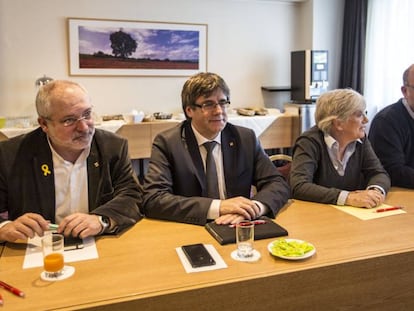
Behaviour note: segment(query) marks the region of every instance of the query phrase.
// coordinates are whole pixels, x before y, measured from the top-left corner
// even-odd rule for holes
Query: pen
[[[49,230],[57,230],[59,226],[58,224],[54,224],[50,223],[49,226]]]
[[[267,222],[264,220],[256,220],[249,222],[253,224],[256,225],[264,224]],[[229,225],[230,228],[232,228],[236,227],[237,224],[233,224]]]
[[[25,296],[24,292],[2,281],[0,281],[0,287],[4,288],[5,289],[18,296],[23,297]]]
[[[384,208],[378,209],[375,211],[374,212],[378,213],[383,212],[396,210],[403,209],[403,207],[397,206],[393,206],[395,207]]]

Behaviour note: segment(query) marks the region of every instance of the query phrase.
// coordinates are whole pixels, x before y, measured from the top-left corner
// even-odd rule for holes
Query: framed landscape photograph
[[[69,74],[73,76],[82,75],[96,76],[100,75],[123,76],[189,76],[201,71],[207,71],[207,24],[193,24],[110,20],[86,19],[68,18],[69,58]]]

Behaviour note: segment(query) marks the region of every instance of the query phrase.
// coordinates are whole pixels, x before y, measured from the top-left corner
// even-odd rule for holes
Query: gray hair
[[[357,92],[351,89],[337,89],[323,93],[318,99],[317,98],[315,116],[315,121],[319,129],[325,133],[329,133],[331,129],[333,121],[336,119],[344,121],[357,111],[365,111],[366,107],[366,103],[364,97]]]
[[[77,83],[72,81],[66,80],[54,80],[42,86],[41,86],[36,96],[36,100],[35,101],[36,105],[36,109],[39,117],[50,118],[50,109],[53,103],[59,101],[64,92],[67,87],[80,88],[84,93],[88,95],[87,91],[84,87]]]
[[[198,73],[192,76],[186,81],[184,85],[181,93],[182,105],[183,110],[187,118],[186,107],[190,106],[194,106],[197,99],[201,96],[207,97],[219,89],[223,92],[227,99],[230,100],[230,92],[229,88],[223,78],[214,73],[206,72],[204,73]]]

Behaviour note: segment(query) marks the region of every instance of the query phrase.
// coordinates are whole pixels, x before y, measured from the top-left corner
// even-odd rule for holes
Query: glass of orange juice
[[[42,239],[43,262],[44,266],[44,276],[49,279],[55,279],[59,278],[62,274],[64,270],[64,236],[60,234],[46,234]]]

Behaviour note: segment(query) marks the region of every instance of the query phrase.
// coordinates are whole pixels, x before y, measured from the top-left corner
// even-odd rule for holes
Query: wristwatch
[[[110,221],[109,217],[103,215],[99,215],[98,217],[99,221],[102,226],[102,231],[99,233],[102,234],[107,231],[107,230],[110,226]]]

